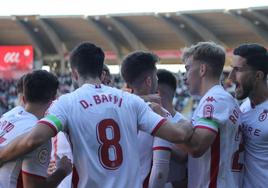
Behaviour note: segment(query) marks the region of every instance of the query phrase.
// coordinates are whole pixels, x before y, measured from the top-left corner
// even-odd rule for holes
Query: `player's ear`
[[[152,78],[149,76],[147,76],[145,80],[145,82],[146,86],[151,87],[152,83]]]
[[[22,95],[22,100],[24,105],[26,102],[26,100],[24,95]]]
[[[71,74],[74,80],[78,80],[79,75],[77,69],[72,69],[71,72]]]
[[[199,73],[202,78],[206,73],[207,71],[207,65],[205,63],[201,63],[200,66]]]
[[[257,71],[256,74],[256,80],[258,81],[262,81],[264,78],[264,73],[261,71]]]
[[[104,80],[106,75],[106,71],[103,70],[100,78],[101,82],[103,83]]]

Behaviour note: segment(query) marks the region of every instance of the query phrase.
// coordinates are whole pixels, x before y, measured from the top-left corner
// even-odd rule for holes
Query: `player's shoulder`
[[[24,123],[26,128],[29,124],[30,127],[32,127],[32,124],[36,124],[36,123],[38,120],[38,118],[33,114],[24,110],[23,112],[19,113],[17,113],[14,117],[13,121],[22,123],[23,125]]]
[[[4,120],[12,122],[27,121],[27,120],[30,121],[35,120],[36,122],[37,118],[37,117],[32,114],[28,112],[22,107],[22,108],[15,109],[9,112],[11,113],[1,117],[1,121]]]
[[[2,115],[2,117],[13,116],[18,113],[20,113],[25,110],[24,109],[22,106],[17,106],[13,108],[7,112]]]
[[[105,87],[109,88],[110,92],[111,90],[113,94],[121,95],[119,96],[122,97],[124,99],[129,101],[130,102],[134,101],[132,102],[134,102],[138,100],[139,101],[143,101],[143,99],[142,99],[138,96],[134,94],[124,90],[120,89],[107,86]]]
[[[72,91],[74,92],[66,93],[60,96],[52,102],[51,106],[55,105],[56,103],[61,105],[66,104],[67,104],[72,101],[73,101],[73,99],[75,95],[75,93],[78,91]]]
[[[241,113],[242,112],[244,113],[250,111],[252,109],[250,99],[248,98],[245,100],[244,100],[240,106]]]
[[[217,85],[212,88],[204,95],[203,100],[205,102],[209,102],[214,103],[212,102],[218,103],[222,102],[229,103],[236,103],[234,97],[221,86],[219,85]]]

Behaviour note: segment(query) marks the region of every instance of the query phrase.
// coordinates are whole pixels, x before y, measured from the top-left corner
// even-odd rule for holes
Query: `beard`
[[[248,97],[249,97],[249,96],[253,89],[253,83],[246,83],[248,84],[240,85],[239,88],[236,88],[235,95],[235,96],[238,100],[242,100]]]

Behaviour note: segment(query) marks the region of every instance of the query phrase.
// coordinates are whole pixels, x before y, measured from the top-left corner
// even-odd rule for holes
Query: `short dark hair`
[[[17,94],[22,93],[23,93],[23,84],[24,86],[23,82],[24,84],[24,79],[26,75],[22,75],[24,76],[21,76],[17,82],[16,88],[16,92]]]
[[[103,67],[104,59],[105,56],[103,50],[99,47],[89,42],[84,42],[75,47],[71,53],[70,58],[71,68],[76,68],[79,74],[83,77],[88,77],[96,78],[101,76]]]
[[[31,73],[27,74],[24,79],[24,94],[26,101],[34,103],[46,103],[54,99],[57,93],[58,85],[59,87],[59,82],[56,76],[55,75],[44,70],[36,70]]]
[[[223,47],[213,42],[209,42],[211,41],[207,42],[199,42],[196,44],[184,49],[183,51],[182,60],[184,61],[190,57],[193,57],[193,60],[196,60],[202,62],[200,63],[205,63],[211,67],[212,69],[213,67],[213,75],[215,75],[220,76],[223,70],[223,69],[225,62],[225,51]]]
[[[156,70],[156,64],[159,60],[159,58],[154,54],[150,52],[137,51],[131,53],[124,58],[121,65],[121,74],[123,78],[128,84],[132,84],[140,78],[140,76],[143,76],[152,71]]]
[[[103,64],[103,71],[104,71],[109,74],[110,74],[110,71],[107,65],[105,64]]]
[[[158,84],[165,84],[169,86],[173,91],[175,91],[177,87],[177,80],[173,73],[170,72],[170,71],[163,69],[159,69],[157,70]]]
[[[266,48],[260,45],[261,44],[257,44],[251,43],[253,44],[243,44],[234,49],[233,54],[236,55],[240,56],[246,59],[246,63],[253,68],[264,72],[265,76],[267,76],[268,70],[268,56]]]

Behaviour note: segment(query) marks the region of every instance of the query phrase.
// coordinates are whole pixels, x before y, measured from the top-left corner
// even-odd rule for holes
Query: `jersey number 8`
[[[100,145],[98,152],[100,162],[103,167],[110,170],[116,170],[122,163],[123,159],[123,155],[122,148],[119,142],[121,138],[120,131],[118,124],[112,119],[103,119],[97,126],[97,138]]]

